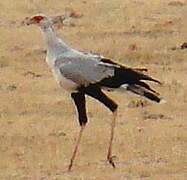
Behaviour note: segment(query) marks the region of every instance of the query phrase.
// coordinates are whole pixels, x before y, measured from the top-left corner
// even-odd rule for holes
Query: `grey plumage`
[[[102,80],[102,79],[114,76],[114,66],[109,65],[106,63],[107,64],[102,63],[93,57],[91,57],[83,56],[83,55],[78,58],[79,57],[60,57],[55,60],[55,68],[59,69],[59,70],[64,77],[76,83],[77,83],[78,86],[87,86],[90,84],[96,83]]]

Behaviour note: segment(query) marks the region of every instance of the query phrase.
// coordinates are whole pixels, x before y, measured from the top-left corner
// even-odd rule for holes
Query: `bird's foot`
[[[72,168],[73,163],[71,159],[69,166],[68,167],[68,172],[70,172]]]
[[[108,161],[112,166],[114,169],[116,167],[114,161],[113,160],[117,157],[115,156],[107,156],[107,159]]]

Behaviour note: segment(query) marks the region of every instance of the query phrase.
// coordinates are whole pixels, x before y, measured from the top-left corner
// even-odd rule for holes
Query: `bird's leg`
[[[112,156],[112,146],[114,135],[114,131],[116,123],[117,113],[117,108],[113,113],[113,115],[111,125],[111,132],[110,137],[108,150],[107,159],[109,163],[113,166],[114,169],[115,167],[115,165],[113,161],[114,156]]]
[[[85,94],[81,92],[76,92],[78,93],[72,93],[71,96],[74,101],[75,104],[77,108],[78,113],[79,121],[81,128],[76,142],[72,156],[70,162],[68,169],[70,171],[73,165],[74,160],[76,156],[80,142],[83,131],[87,122],[86,105],[85,98]]]
[[[85,92],[86,94],[98,100],[102,103],[108,108],[112,111],[113,115],[113,117],[111,127],[111,133],[110,137],[109,146],[108,150],[107,159],[111,165],[112,165],[114,169],[115,167],[115,165],[113,161],[112,150],[112,145],[114,134],[114,130],[116,122],[117,113],[117,109],[118,105],[111,99],[102,92],[100,88],[93,86],[91,86],[87,88],[86,87]]]
[[[80,142],[83,131],[85,127],[85,125],[82,125],[80,130],[79,133],[78,138],[77,138],[73,153],[71,158],[70,163],[68,167],[68,171],[71,171],[71,169],[73,165],[74,160],[76,156]]]

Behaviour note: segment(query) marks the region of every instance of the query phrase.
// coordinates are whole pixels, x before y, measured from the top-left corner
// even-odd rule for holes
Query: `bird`
[[[24,21],[26,25],[36,25],[40,28],[43,35],[47,50],[46,61],[53,74],[55,79],[62,89],[66,90],[74,102],[77,112],[80,129],[78,134],[70,161],[68,166],[68,170],[71,171],[75,160],[81,139],[84,130],[88,121],[86,106],[86,96],[89,96],[95,99],[101,103],[112,112],[112,117],[110,135],[107,154],[107,160],[115,169],[114,157],[112,153],[112,147],[114,136],[114,131],[116,123],[118,108],[118,104],[107,95],[106,95],[105,91],[121,90],[126,92],[127,91],[137,95],[141,96],[157,103],[161,103],[163,99],[160,94],[150,87],[147,82],[151,81],[158,84],[162,83],[158,80],[153,78],[145,73],[146,68],[131,68],[98,54],[88,53],[74,49],[67,45],[62,38],[58,37],[53,27],[54,23],[57,22],[58,16],[47,16],[43,14],[37,14],[30,17],[26,17]]]

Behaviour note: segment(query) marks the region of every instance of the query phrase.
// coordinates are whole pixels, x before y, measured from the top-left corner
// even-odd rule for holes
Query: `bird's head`
[[[37,25],[42,28],[46,28],[50,27],[53,23],[51,18],[46,16],[42,14],[37,14],[39,15],[35,15],[31,17],[26,17],[24,21],[24,22],[26,25],[30,25],[34,24]]]

